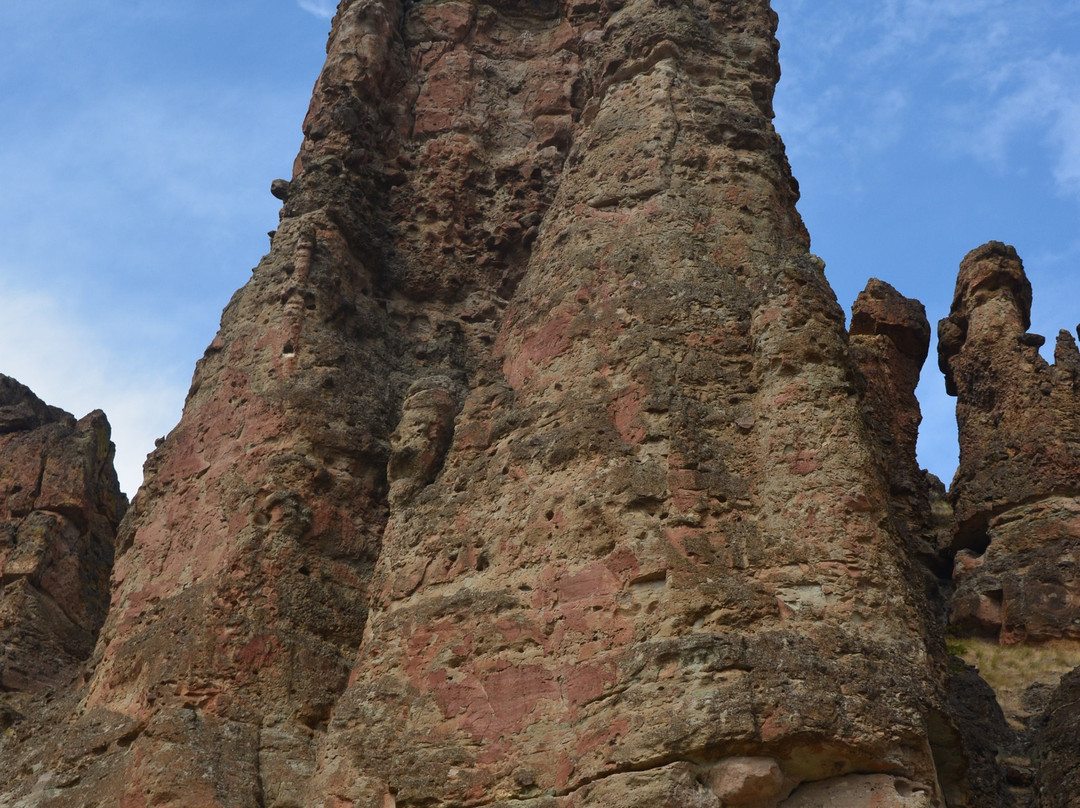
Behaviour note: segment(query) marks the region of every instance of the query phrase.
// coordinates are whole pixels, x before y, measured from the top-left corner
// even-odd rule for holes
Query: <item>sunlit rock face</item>
[[[797,195],[770,119],[776,69],[775,17],[765,3],[665,5],[643,2],[623,5],[422,5],[398,9],[354,3],[339,17],[327,75],[334,75],[342,42],[365,59],[364,83],[384,82],[404,62],[399,98],[412,117],[314,113],[326,137],[305,147],[300,165],[315,165],[320,143],[342,137],[334,120],[389,121],[379,165],[388,176],[386,230],[400,239],[386,270],[395,289],[441,311],[492,294],[491,343],[465,342],[453,435],[443,451],[441,404],[429,395],[406,409],[397,438],[423,463],[403,462],[372,581],[369,620],[346,689],[334,709],[305,800],[312,805],[453,805],[539,800],[561,805],[720,805],[714,770],[746,756],[768,762],[760,783],[745,786],[745,804],[798,800],[809,782],[871,771],[902,776],[927,800],[940,799],[926,716],[935,706],[934,668],[902,543],[885,516],[889,492],[862,415],[841,315],[793,206]],[[536,230],[517,253],[486,257],[501,235],[470,236],[469,221],[496,227],[513,199],[534,199]],[[401,29],[404,37],[377,52],[356,43],[387,41],[364,32]],[[488,176],[504,176],[512,187],[477,195]],[[544,134],[558,118],[560,137]]]
[[[12,723],[0,749],[0,805],[422,808],[477,806],[670,808],[1003,805],[996,745],[1010,742],[1000,709],[977,675],[946,666],[943,613],[952,560],[981,551],[1013,500],[976,428],[997,411],[966,391],[985,384],[966,347],[1024,324],[1023,285],[1003,247],[974,260],[976,280],[961,283],[942,354],[970,445],[955,488],[957,537],[947,540],[914,451],[919,415],[913,393],[930,338],[922,307],[875,280],[857,302],[850,334],[794,205],[799,195],[771,121],[777,63],[776,18],[766,1],[532,0],[493,3],[344,0],[337,13],[292,178],[271,185],[284,204],[270,252],[230,303],[195,373],[182,420],[147,461],[145,482],[119,530],[110,607],[82,686],[62,688]],[[1059,409],[1080,365],[1064,339],[1047,394]],[[1062,749],[1069,731],[1052,725],[1045,734]],[[1012,336],[1033,368],[1029,341]]]

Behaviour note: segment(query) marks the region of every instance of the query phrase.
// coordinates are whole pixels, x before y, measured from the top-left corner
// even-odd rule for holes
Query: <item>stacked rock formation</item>
[[[957,416],[960,434],[960,465],[950,493],[955,505],[958,590],[953,602],[952,622],[960,628],[996,636],[1006,643],[1080,637],[1080,355],[1070,333],[1059,333],[1053,367],[1038,354],[1045,338],[1029,333],[1032,290],[1015,250],[995,241],[971,252],[962,263],[950,315],[939,326],[939,360],[949,391],[958,397]]]
[[[953,554],[977,603],[1004,574],[993,554],[1032,550],[1033,565],[1069,551],[1070,467],[1080,358],[1063,338],[1055,368],[1039,365],[1023,308],[1024,284],[1000,244],[965,262],[941,356],[960,401],[964,453],[956,487],[956,543],[941,542],[928,480],[914,460],[918,410],[913,394],[930,336],[920,305],[873,281],[856,305],[850,336],[796,211],[797,188],[770,120],[778,72],[775,17],[766,0],[673,4],[653,0],[343,1],[338,10],[292,178],[271,186],[285,206],[269,252],[224,312],[221,328],[197,366],[181,422],[147,461],[145,483],[119,529],[111,604],[82,687],[59,687],[0,736],[0,805],[435,808],[442,806],[750,808],[1007,806],[1001,751],[1013,741],[990,692],[970,669],[949,671],[939,611]],[[1035,599],[1047,580],[1025,577],[988,625],[1005,641],[1053,636]],[[1046,794],[1073,781],[1069,719],[1039,724]],[[1035,388],[1071,425],[1046,444],[994,396],[1007,390],[1027,406]],[[1021,513],[1042,531],[1037,549],[1008,532]],[[1050,699],[1068,716],[1072,677]],[[1002,482],[1038,471],[1042,481]],[[1013,438],[988,431],[1008,421]]]
[[[108,608],[109,582],[116,527],[127,505],[115,475],[109,423],[99,410],[79,420],[59,408],[48,406],[16,380],[0,374],[0,728],[6,728],[31,697],[66,684],[76,675],[79,664],[90,655]]]

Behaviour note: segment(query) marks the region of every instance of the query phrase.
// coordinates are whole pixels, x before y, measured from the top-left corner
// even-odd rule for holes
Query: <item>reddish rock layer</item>
[[[0,375],[0,697],[14,704],[26,701],[15,694],[39,694],[70,682],[80,662],[88,657],[106,615],[116,527],[128,504],[116,479],[109,423],[99,410],[77,421],[73,416],[38,399],[30,390],[10,377]]]
[[[488,361],[498,319],[519,277],[566,154],[568,128],[580,111],[575,100],[578,43],[556,4],[420,4],[345,2],[336,18],[328,60],[304,124],[305,137],[292,182],[274,182],[273,192],[287,201],[270,252],[224,312],[221,330],[198,365],[182,421],[147,464],[147,479],[121,535],[112,610],[98,647],[83,718],[46,746],[31,744],[11,771],[54,770],[77,749],[84,749],[78,780],[61,787],[51,780],[21,784],[72,806],[107,795],[135,805],[180,798],[193,805],[295,805],[310,774],[316,746],[364,631],[369,579],[390,503],[411,498],[438,473],[464,389]],[[477,46],[457,48],[467,34]]]

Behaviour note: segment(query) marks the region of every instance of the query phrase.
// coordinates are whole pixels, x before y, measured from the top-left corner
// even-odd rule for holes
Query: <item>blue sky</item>
[[[273,177],[289,177],[312,84],[321,66],[333,3],[328,0],[5,0],[0,5],[0,216],[4,246],[0,253],[0,370],[30,385],[42,397],[79,415],[101,406],[113,422],[122,486],[134,493],[145,453],[177,422],[195,361],[216,332],[220,311],[266,250],[280,204],[267,191]],[[993,237],[1017,245],[1035,287],[1034,330],[1050,338],[1080,319],[1080,1],[1007,0],[773,0],[781,18],[782,68],[777,122],[804,193],[800,208],[841,303],[848,308],[868,277],[878,276],[926,304],[932,322],[948,312],[957,265],[966,251]],[[953,413],[932,357],[919,392],[925,414],[920,461],[947,480],[956,462]]]
[[[841,0],[772,0],[780,18],[782,79],[777,90],[777,122],[803,195],[799,207],[840,302],[848,309],[868,277],[876,276],[925,304],[932,327],[949,312],[959,261],[971,249],[993,238],[1016,246],[1035,289],[1031,331],[1048,337],[1042,353],[1050,362],[1058,329],[1076,331],[1080,310],[1080,0],[880,0],[870,3]],[[918,390],[924,418],[920,433],[919,462],[949,483],[957,462],[954,408],[936,366],[936,338]]]

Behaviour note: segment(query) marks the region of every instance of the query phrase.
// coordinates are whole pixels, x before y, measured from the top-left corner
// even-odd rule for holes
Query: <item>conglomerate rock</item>
[[[992,241],[970,253],[962,262],[951,312],[939,325],[939,361],[950,392],[956,395],[961,461],[949,494],[955,505],[956,594],[952,605],[952,623],[960,630],[999,637],[1003,643],[1080,638],[1080,394],[1075,371],[1080,361],[1074,339],[1065,331],[1058,338],[1054,365],[1049,365],[1037,351],[1045,339],[1029,332],[1032,289],[1014,248]]]
[[[111,604],[83,689],[67,689],[7,729],[0,742],[0,806],[461,807],[985,806],[1002,716],[989,708],[987,691],[946,670],[943,639],[925,588],[938,544],[913,450],[918,413],[911,397],[928,336],[920,314],[883,284],[870,286],[849,335],[796,210],[797,189],[771,121],[777,65],[776,19],[766,0],[670,3],[659,0],[342,0],[292,176],[270,189],[285,205],[269,252],[225,310],[220,329],[197,366],[182,420],[147,462],[145,482],[120,528]],[[959,547],[977,549],[1013,495],[994,487],[994,458],[968,455],[969,480],[958,489]],[[957,390],[980,387],[962,338],[984,333],[982,307],[958,303],[945,361]],[[1051,380],[1062,389],[1080,370],[1065,340]],[[968,302],[1014,284],[976,281]],[[971,726],[992,728],[973,744]]]
[[[8,376],[0,375],[0,711],[9,716],[0,730],[10,725],[19,706],[33,696],[67,684],[75,676],[79,664],[89,656],[107,611],[116,527],[128,504],[115,477],[109,424],[101,410],[92,412],[79,420],[59,408],[48,406],[23,385]]]
[[[872,278],[853,304],[850,330],[850,349],[852,358],[864,378],[863,408],[866,420],[881,448],[890,492],[890,504],[910,555],[920,560],[930,576],[947,576],[952,570],[942,560],[942,546],[948,543],[948,525],[940,524],[933,510],[932,501],[936,494],[936,479],[917,465],[916,450],[921,413],[915,394],[921,371],[929,350],[931,330],[922,303],[899,294],[890,284]],[[932,590],[935,582],[928,581]]]

